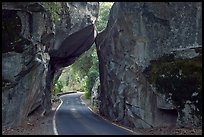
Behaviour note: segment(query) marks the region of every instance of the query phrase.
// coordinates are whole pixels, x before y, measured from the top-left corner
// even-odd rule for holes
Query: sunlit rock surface
[[[145,3],[141,2],[117,2],[112,7],[107,27],[104,31],[97,35],[96,41],[97,45],[97,51],[99,55],[101,90],[99,96],[101,103],[100,113],[110,119],[131,127],[140,127],[144,128],[153,127],[175,126],[186,127],[196,127],[201,126],[202,116],[202,100],[201,96],[202,86],[202,31],[202,8],[201,3],[196,2],[194,3],[184,2],[179,3],[163,2],[155,3],[149,2]]]

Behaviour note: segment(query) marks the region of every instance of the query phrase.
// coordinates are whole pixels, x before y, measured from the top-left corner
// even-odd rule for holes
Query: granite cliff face
[[[194,127],[201,126],[202,114],[201,96],[202,86],[202,38],[202,10],[201,3],[174,3],[168,2],[158,3],[146,2],[148,3],[138,2],[118,2],[113,5],[111,10],[107,27],[104,31],[98,34],[96,40],[97,48],[99,57],[101,89],[99,95],[101,103],[100,113],[113,120],[131,127],[152,127],[167,126]]]
[[[51,108],[51,87],[53,78],[55,74],[59,75],[60,68],[68,65],[74,62],[76,58],[91,46],[94,41],[96,34],[94,23],[98,15],[98,2],[67,2],[57,3],[62,9],[59,16],[60,22],[54,25],[51,12],[42,2],[19,2],[11,3],[7,2],[2,4],[2,82],[2,125],[5,127],[20,125],[30,112],[40,105],[44,108],[45,112],[49,112]]]
[[[201,95],[202,87],[202,38],[202,10],[201,3],[176,3],[166,2],[160,3],[144,2],[133,2],[129,3],[123,2],[118,2],[113,5],[107,27],[103,32],[97,35],[96,43],[100,64],[100,86],[96,85],[100,92],[96,95],[99,100],[99,109],[101,114],[115,121],[131,127],[153,127],[168,126],[197,127],[201,125],[202,115],[202,99]],[[54,14],[59,16],[59,21],[54,23],[52,16],[54,11],[41,2],[20,2],[10,3],[2,3],[2,114],[2,126],[15,126],[20,125],[30,112],[39,106],[43,107],[45,112],[49,112],[51,107],[51,87],[53,83],[60,74],[62,68],[71,64],[84,52],[90,48],[94,41],[96,36],[95,22],[98,15],[99,6],[97,2],[61,2],[56,4],[61,8]]]
[[[60,16],[61,18],[60,22],[56,25],[56,29],[55,40],[54,44],[49,51],[49,53],[51,57],[51,64],[53,64],[56,69],[59,68],[67,66],[73,63],[78,56],[82,53],[90,48],[95,39],[96,35],[95,22],[98,15],[99,6],[97,2],[68,2],[64,3],[63,1],[62,6],[63,11],[62,11]]]
[[[42,34],[45,37],[54,32],[50,16],[40,4],[36,3],[3,3],[2,6],[2,126],[8,126],[19,125],[32,110],[37,106],[43,102],[42,98],[46,85],[45,81],[47,72],[47,68],[49,61],[50,57],[46,50],[47,46],[42,41]]]

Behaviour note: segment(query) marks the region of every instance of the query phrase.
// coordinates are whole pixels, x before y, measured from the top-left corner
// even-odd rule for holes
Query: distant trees
[[[94,43],[93,46],[87,51],[82,55],[80,57],[75,63],[65,69],[64,70],[59,80],[63,81],[64,84],[67,83],[62,90],[71,90],[71,89],[75,90],[79,90],[85,92],[85,96],[86,98],[90,98],[91,94],[92,87],[93,87],[97,77],[99,77],[99,71],[98,67],[99,63],[95,45]],[[100,5],[99,16],[96,22],[96,26],[98,31],[102,31],[106,26],[108,21],[109,12],[113,2],[99,2]],[[65,75],[67,76],[62,76]]]
[[[60,82],[59,80],[53,85],[52,90],[52,95],[56,95],[58,93],[62,92],[63,85],[61,80]]]
[[[60,16],[59,15],[63,10],[63,8],[60,2],[42,2],[42,5],[50,11],[52,18],[55,24],[57,24],[60,20]]]
[[[96,22],[96,26],[99,32],[103,30],[103,28],[104,30],[107,24],[110,10],[113,4],[113,2],[99,2],[100,5],[99,16]]]

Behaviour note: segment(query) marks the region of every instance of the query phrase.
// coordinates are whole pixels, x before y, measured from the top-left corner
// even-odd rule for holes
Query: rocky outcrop
[[[50,48],[49,53],[51,57],[51,64],[55,65],[55,69],[67,66],[73,63],[77,57],[81,55],[84,51],[88,50],[94,41],[96,36],[95,22],[98,15],[99,6],[97,2],[61,2],[62,10],[60,14],[60,21],[56,26],[56,30],[55,41],[54,46]]]
[[[60,21],[56,26],[55,36],[55,40],[54,44],[49,50],[50,60],[49,69],[50,75],[49,73],[49,78],[47,81],[47,88],[50,89],[52,85],[52,81],[54,77],[55,72],[59,70],[60,68],[65,67],[74,63],[74,62],[80,55],[91,47],[95,39],[96,35],[95,23],[97,16],[98,18],[98,13],[99,7],[98,2],[64,2],[62,3],[61,4],[62,10],[60,14]]]
[[[2,78],[3,82],[2,89],[2,126],[15,126],[20,125],[31,111],[41,104],[47,113],[51,108],[51,89],[55,72],[60,73],[60,68],[71,64],[85,51],[89,49],[94,41],[96,34],[95,26],[94,24],[98,14],[98,2],[61,2],[56,4],[61,6],[55,15],[59,15],[59,23],[53,24],[52,11],[41,2],[20,2],[12,3],[6,2],[8,3],[2,3],[2,49]]]
[[[202,41],[201,37],[202,23],[201,11],[202,11],[201,3],[135,3],[127,3],[115,3],[111,11],[110,17],[107,28],[97,36],[97,51],[99,56],[100,66],[100,78],[101,86],[98,98],[100,99],[100,113],[113,120],[131,127],[148,127],[171,126],[197,127],[201,125],[202,115],[202,99],[201,95],[202,87],[201,83],[202,81]],[[51,107],[51,89],[53,82],[60,72],[62,67],[65,67],[71,64],[84,52],[90,48],[95,39],[96,35],[95,22],[98,15],[98,2],[66,2],[58,3],[60,6],[60,12],[54,15],[59,15],[59,22],[54,25],[51,17],[52,13],[43,3],[37,2],[21,2],[11,3],[2,3],[2,113],[2,126],[15,126],[21,124],[31,111],[41,104],[48,113]]]
[[[2,3],[2,126],[12,126],[21,124],[25,118],[37,105],[43,101],[42,98],[46,85],[45,81],[47,72],[47,67],[50,59],[49,55],[46,51],[47,45],[42,42],[42,35],[45,39],[49,35],[53,33],[53,27],[50,16],[40,4],[36,3]],[[48,41],[51,39],[47,39]]]
[[[202,10],[201,3],[178,3],[164,2],[160,3],[144,2],[139,3],[135,2],[128,3],[124,2],[118,2],[113,5],[111,10],[107,27],[103,32],[98,35],[96,40],[97,50],[99,56],[101,89],[99,96],[101,103],[100,113],[110,119],[131,127],[141,127],[145,128],[150,127],[178,126],[185,127],[197,127],[201,125],[202,115],[202,98],[201,100],[202,82],[202,32]]]

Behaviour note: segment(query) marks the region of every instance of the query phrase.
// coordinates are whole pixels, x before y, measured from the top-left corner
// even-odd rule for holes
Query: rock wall
[[[96,32],[94,23],[98,15],[99,5],[98,7],[98,2],[67,2],[51,3],[51,6],[61,5],[56,14],[49,9],[56,8],[56,7],[48,8],[45,3],[39,2],[6,2],[2,4],[2,82],[2,123],[3,127],[11,127],[20,125],[31,111],[41,104],[45,111],[45,114],[50,112],[51,106],[51,89],[55,73],[60,73],[61,68],[71,64],[84,52],[90,48],[96,36]],[[59,22],[55,24],[53,22],[53,14],[59,16]]]
[[[186,127],[196,127],[201,126],[202,114],[202,100],[201,96],[202,86],[202,38],[202,8],[201,3],[197,2],[193,3],[186,2],[186,3],[159,2],[155,3],[151,2],[118,2],[113,5],[111,10],[107,27],[104,31],[97,35],[96,42],[99,59],[99,64],[101,87],[99,95],[101,103],[100,113],[110,119],[131,127],[140,127],[144,128],[153,127],[175,126]]]
[[[99,93],[100,105],[100,113],[111,119],[131,127],[150,127],[169,126],[196,127],[201,125],[202,115],[202,99],[201,95],[202,87],[202,38],[202,12],[201,3],[172,3],[168,2],[160,3],[142,2],[122,3],[118,2],[112,7],[107,28],[101,33],[97,37],[96,41],[100,64],[100,74],[101,88]],[[84,52],[90,48],[96,37],[96,32],[95,23],[99,9],[98,2],[61,2],[61,11],[59,15],[59,23],[54,24],[49,10],[40,2],[22,2],[10,3],[2,3],[2,114],[2,126],[19,126],[31,111],[41,104],[48,113],[51,107],[51,88],[55,72],[60,73],[60,68],[70,65]]]
[[[53,28],[50,16],[40,4],[36,3],[2,3],[2,126],[12,126],[21,124],[22,122],[29,113],[29,112],[33,110],[35,105],[42,102],[42,96],[46,85],[45,81],[47,72],[47,68],[50,58],[48,53],[46,52],[47,46],[45,43],[42,43],[42,35],[45,39],[49,34],[53,33]]]

